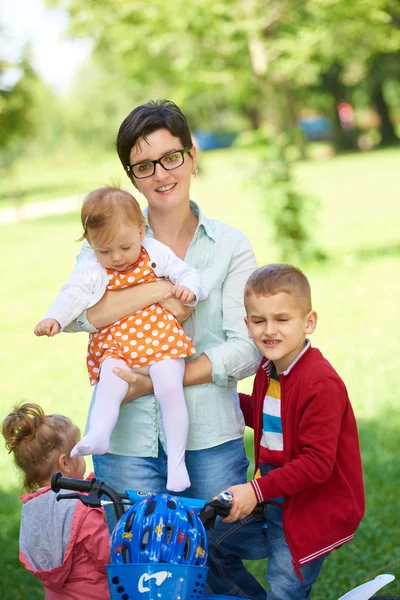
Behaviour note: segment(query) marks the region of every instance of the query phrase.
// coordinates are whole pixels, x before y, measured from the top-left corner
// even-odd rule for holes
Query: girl
[[[83,458],[70,459],[70,451],[80,438],[78,428],[66,417],[59,415],[45,415],[41,407],[33,403],[26,403],[16,407],[3,421],[2,430],[7,449],[14,454],[15,463],[24,474],[24,488],[27,493],[22,496],[23,507],[19,542],[21,563],[43,584],[47,600],[109,599],[105,564],[109,562],[109,534],[102,509],[87,508],[78,500],[56,502],[56,495],[50,488],[50,476],[59,470],[64,477],[83,478],[85,471],[85,462]]]
[[[167,490],[178,492],[190,487],[190,482],[185,463],[185,453],[189,422],[183,390],[185,359],[195,354],[195,348],[175,318],[157,303],[118,321],[90,335],[87,362],[91,385],[98,383],[95,400],[90,416],[88,432],[72,451],[72,457],[88,454],[104,454],[108,450],[112,432],[118,419],[120,406],[128,390],[128,384],[113,373],[115,368],[126,370],[147,368],[161,409],[166,437],[168,460]],[[83,235],[94,252],[78,264],[69,281],[63,288],[44,319],[35,328],[36,335],[52,336],[72,321],[85,309],[97,303],[107,290],[116,290],[167,277],[175,284],[168,295],[193,306],[208,295],[195,269],[189,267],[162,243],[152,239],[145,239],[145,223],[139,205],[132,195],[117,188],[106,187],[93,191],[85,199],[82,207],[81,218],[84,231]]]

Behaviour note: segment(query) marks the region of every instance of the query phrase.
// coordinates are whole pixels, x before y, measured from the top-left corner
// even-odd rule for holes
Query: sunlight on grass
[[[93,150],[90,155],[85,152],[71,154],[61,151],[51,156],[28,157],[18,162],[12,170],[3,172],[0,182],[0,208],[22,203],[49,200],[76,195],[78,197],[97,187],[113,182],[119,185],[123,185],[127,179],[122,170],[117,155],[113,153],[97,155]]]

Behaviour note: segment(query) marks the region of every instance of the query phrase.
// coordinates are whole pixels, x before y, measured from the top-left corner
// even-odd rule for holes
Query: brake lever
[[[85,506],[92,508],[101,508],[102,506],[100,499],[96,497],[90,497],[90,494],[86,495],[78,493],[72,493],[70,494],[59,494],[55,497],[57,501],[67,499],[77,499],[81,501]]]
[[[81,501],[85,506],[92,508],[102,508],[100,497],[102,493],[101,489],[103,484],[99,482],[92,478],[92,488],[88,495],[75,492],[68,494],[58,494],[56,498],[57,501],[65,499],[77,499]]]
[[[203,523],[206,530],[215,528],[216,517],[220,516],[224,518],[228,516],[230,511],[230,507],[223,504],[218,500],[212,500],[204,505],[199,514],[199,517]]]
[[[215,528],[216,517],[220,516],[224,518],[230,515],[230,505],[228,500],[225,503],[222,496],[222,502],[217,499],[206,503],[200,512],[199,517],[202,521],[206,530]],[[264,519],[267,503],[263,501],[263,503],[258,504],[252,512],[252,515],[257,519]]]

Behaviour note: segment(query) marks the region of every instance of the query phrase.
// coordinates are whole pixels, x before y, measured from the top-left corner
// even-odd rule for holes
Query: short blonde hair
[[[81,221],[84,230],[81,239],[86,239],[90,242],[90,237],[95,237],[100,242],[104,242],[113,238],[116,234],[119,226],[123,223],[136,225],[140,228],[145,222],[140,206],[136,199],[128,192],[116,187],[107,186],[95,190],[89,193],[84,200],[81,211]]]
[[[31,491],[41,486],[44,482],[48,481],[54,470],[54,466],[59,456],[63,453],[69,454],[76,442],[76,437],[79,430],[67,417],[55,414],[51,415],[46,415],[41,407],[34,403],[25,403],[15,406],[12,412],[2,421],[2,434],[6,442],[6,447],[9,453],[13,453],[16,466],[23,472],[23,486],[26,491]]]
[[[309,281],[302,271],[293,265],[285,264],[269,264],[258,269],[250,276],[246,284],[244,292],[244,297],[245,305],[249,296],[267,296],[274,295],[280,292],[285,292],[296,298],[301,305],[305,313],[307,313],[312,310],[311,292]]]

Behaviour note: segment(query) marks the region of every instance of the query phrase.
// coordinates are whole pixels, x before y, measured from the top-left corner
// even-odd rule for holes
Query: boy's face
[[[304,307],[297,298],[285,292],[280,292],[269,296],[257,296],[251,293],[246,300],[246,309],[247,315],[245,319],[249,335],[262,355],[273,361],[278,373],[285,371],[303,349],[306,336],[315,330],[317,319],[315,311],[305,312]]]
[[[98,242],[95,237],[90,237],[90,244],[95,253],[100,264],[105,268],[117,271],[124,271],[129,269],[139,258],[141,250],[141,244],[145,235],[145,225],[139,226],[132,224],[121,224],[114,238],[106,242]]]

